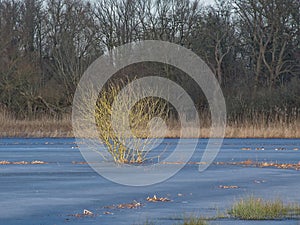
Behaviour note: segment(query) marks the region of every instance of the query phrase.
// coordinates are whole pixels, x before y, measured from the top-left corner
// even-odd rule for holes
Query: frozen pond
[[[22,161],[31,162],[35,160],[44,161],[49,164],[7,165],[0,165],[0,224],[10,225],[21,224],[117,224],[143,224],[146,220],[152,221],[156,224],[177,224],[181,222],[180,218],[190,215],[214,216],[219,212],[224,212],[239,198],[252,195],[272,199],[279,198],[286,202],[300,202],[300,171],[294,169],[262,168],[239,165],[217,165],[216,162],[240,162],[250,159],[257,162],[300,163],[300,151],[295,150],[300,148],[300,139],[225,139],[222,148],[214,162],[205,172],[199,174],[197,165],[186,165],[179,173],[162,183],[144,187],[132,187],[116,184],[103,178],[95,172],[86,164],[73,163],[85,161],[76,147],[75,139],[26,139],[10,138],[8,139],[0,139],[0,161],[18,162]],[[225,225],[242,224],[300,224],[298,220],[267,221],[238,221],[231,219],[220,219],[208,223]],[[105,207],[135,201],[142,203],[141,207],[131,209],[107,208]],[[199,149],[190,161],[199,161],[201,157],[201,149],[205,148],[207,139],[200,139]],[[171,202],[147,202],[145,198],[154,196],[170,198]],[[76,217],[75,214],[82,213],[85,208],[95,213],[95,216]],[[234,185],[240,187],[235,189],[221,189],[219,185]],[[176,139],[166,139],[165,142],[169,144],[176,143]],[[251,151],[241,151],[244,147],[251,148]],[[284,148],[284,151],[275,151],[275,148]],[[264,147],[264,152],[254,149]]]

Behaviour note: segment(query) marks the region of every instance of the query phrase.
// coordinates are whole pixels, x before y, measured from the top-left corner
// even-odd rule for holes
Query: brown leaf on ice
[[[155,195],[151,198],[152,197],[147,197],[146,201],[147,200],[149,202],[166,202],[171,201],[171,200],[167,198],[161,197],[160,198]]]

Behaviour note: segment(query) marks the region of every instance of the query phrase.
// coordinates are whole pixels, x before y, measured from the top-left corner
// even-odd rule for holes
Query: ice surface
[[[299,188],[300,184],[300,172],[295,170],[285,170],[273,168],[257,168],[241,166],[219,165],[212,165],[202,173],[198,173],[198,165],[187,165],[177,174],[166,181],[158,184],[145,187],[132,187],[115,184],[103,178],[95,172],[87,164],[73,164],[72,161],[80,162],[84,161],[78,149],[74,139],[51,138],[37,139],[29,139],[9,138],[0,140],[0,160],[15,161],[29,161],[40,160],[50,163],[39,165],[0,165],[0,224],[11,225],[22,224],[142,224],[146,220],[152,221],[156,224],[178,224],[184,215],[191,215],[214,216],[218,212],[223,212],[231,206],[233,202],[242,197],[253,195],[271,199],[280,198],[287,202],[300,202]],[[294,151],[293,149],[300,146],[300,139],[225,139],[221,150],[214,162],[232,162],[248,160],[287,163],[298,163],[300,159],[300,151]],[[103,207],[125,203],[129,203],[135,200],[142,203],[143,207],[135,209],[108,209]],[[209,224],[262,224],[270,224],[270,221],[239,221],[227,219],[225,220],[213,221]],[[207,142],[206,138],[200,140],[198,147],[191,160],[195,162],[199,161]],[[173,201],[153,203],[147,202],[146,197],[155,195],[162,197],[167,197]],[[94,212],[97,216],[78,218],[71,215],[82,213],[84,208]],[[296,220],[285,220],[283,221],[272,221],[271,224],[298,224]],[[239,189],[220,189],[219,185],[238,185]],[[164,143],[171,146],[176,144],[177,139],[165,139]],[[251,147],[252,151],[242,151],[241,147]],[[284,147],[287,151],[275,151],[274,148]],[[256,147],[264,147],[265,151],[255,151]],[[107,211],[114,213],[111,215],[102,214]]]

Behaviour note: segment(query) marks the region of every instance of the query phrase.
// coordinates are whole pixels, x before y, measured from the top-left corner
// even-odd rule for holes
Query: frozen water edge
[[[229,208],[235,200],[252,194],[269,199],[280,198],[287,202],[300,202],[299,188],[300,184],[299,171],[270,168],[255,168],[239,166],[212,165],[204,173],[199,173],[197,165],[188,165],[176,175],[162,183],[146,187],[131,187],[115,184],[103,178],[96,173],[87,165],[72,164],[71,161],[84,161],[79,151],[75,146],[74,139],[0,139],[0,160],[17,161],[27,161],[40,160],[52,163],[44,165],[0,165],[0,197],[1,201],[0,210],[1,224],[62,224],[66,223],[75,224],[141,224],[147,219],[158,224],[173,224],[181,221],[172,219],[187,215],[215,216],[218,211],[222,212]],[[300,152],[290,150],[300,146],[300,139],[226,139],[216,161],[229,162],[247,160],[289,162],[294,163],[300,161]],[[102,207],[116,204],[132,202],[134,200],[144,203],[143,207],[136,209],[106,209]],[[211,224],[269,224],[271,221],[247,221],[221,220],[211,222]],[[155,195],[171,198],[173,202],[150,203],[146,202],[146,197]],[[77,218],[69,215],[83,212],[83,209],[88,209],[99,215],[92,217]],[[241,151],[241,147],[262,147],[263,145],[266,151]],[[272,224],[298,224],[296,220],[285,220],[283,221],[272,221]],[[239,189],[219,189],[219,185],[238,185]],[[201,155],[200,150],[193,156],[192,161],[199,161]],[[273,151],[277,147],[285,147],[288,151],[280,152]],[[202,139],[199,149],[205,147],[206,140]],[[114,215],[103,215],[104,211],[110,211]],[[173,138],[167,142],[177,142]]]

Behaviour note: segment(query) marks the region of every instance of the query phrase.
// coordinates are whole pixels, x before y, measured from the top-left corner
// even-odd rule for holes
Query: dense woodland
[[[19,118],[37,118],[41,115],[58,116],[71,112],[73,95],[79,80],[86,68],[97,58],[107,51],[123,44],[135,41],[152,39],[169,41],[189,48],[201,57],[211,68],[222,87],[227,103],[229,120],[237,121],[262,115],[272,119],[279,116],[288,120],[299,119],[300,111],[300,0],[219,0],[213,5],[208,5],[198,0],[193,1],[179,0],[111,0],[101,1],[69,0],[0,0],[0,108]],[[183,85],[186,79],[185,75],[171,68],[157,65],[158,74],[166,74],[174,80]],[[126,71],[135,75],[154,66],[140,65]],[[205,107],[198,92],[189,92],[194,99],[198,99],[197,107],[200,109]],[[185,87],[189,87],[189,81],[186,81]]]

